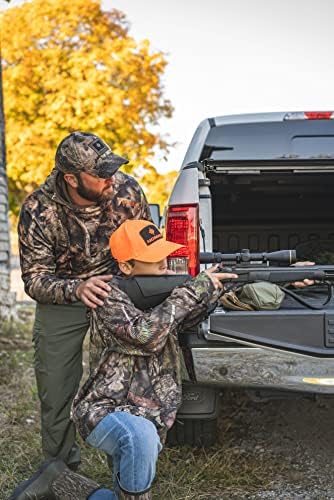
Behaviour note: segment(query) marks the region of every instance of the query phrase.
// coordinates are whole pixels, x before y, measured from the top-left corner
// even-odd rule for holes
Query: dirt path
[[[277,462],[279,472],[277,478],[266,489],[255,494],[246,494],[242,498],[257,499],[334,499],[333,467],[334,463],[334,397],[319,397],[316,401],[310,400],[289,400],[271,401],[264,403],[256,403],[241,394],[226,395],[221,422],[222,433],[224,428],[232,433],[236,448],[241,454],[249,454],[253,456],[254,460],[261,455],[273,463]],[[223,498],[241,498],[233,495],[229,496]]]

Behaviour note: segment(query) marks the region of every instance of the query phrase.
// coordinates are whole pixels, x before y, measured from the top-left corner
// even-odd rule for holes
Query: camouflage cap
[[[81,132],[77,131],[70,134],[62,140],[57,149],[55,159],[55,167],[59,170],[65,173],[71,173],[86,172],[101,178],[109,178],[116,172],[121,165],[128,163],[128,160],[113,153],[108,145],[104,141],[94,134]]]

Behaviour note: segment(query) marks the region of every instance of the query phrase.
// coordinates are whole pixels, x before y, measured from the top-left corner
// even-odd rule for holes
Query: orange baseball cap
[[[117,261],[122,262],[128,261],[132,259],[144,262],[158,262],[165,258],[173,252],[183,247],[183,245],[168,241],[165,239],[157,227],[151,221],[135,219],[124,221],[111,236],[109,242],[112,255]]]

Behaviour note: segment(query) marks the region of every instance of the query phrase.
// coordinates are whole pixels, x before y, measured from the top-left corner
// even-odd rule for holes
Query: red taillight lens
[[[199,273],[199,231],[198,204],[184,205],[171,206],[168,208],[166,222],[166,239],[181,244],[186,246],[178,250],[170,255],[168,259],[172,269],[187,272],[193,276]]]
[[[306,112],[304,113],[306,118],[311,120],[326,119],[331,119],[333,116],[333,112],[331,111],[327,112]]]

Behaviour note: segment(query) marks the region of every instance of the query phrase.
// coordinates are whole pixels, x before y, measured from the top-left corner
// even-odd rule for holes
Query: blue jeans
[[[124,491],[130,494],[135,494],[142,493],[150,488],[155,476],[157,459],[162,447],[155,425],[150,421],[142,417],[132,415],[126,412],[114,412],[104,417],[87,437],[86,442],[90,445],[104,451],[113,458],[113,471],[114,487],[115,493],[110,490],[98,490],[90,496],[90,500],[112,500],[117,499],[117,492],[120,488]]]

